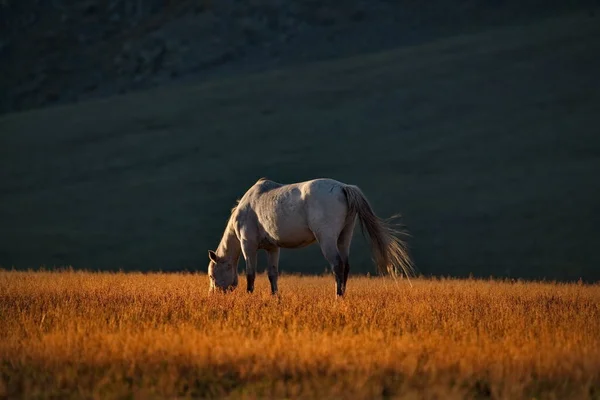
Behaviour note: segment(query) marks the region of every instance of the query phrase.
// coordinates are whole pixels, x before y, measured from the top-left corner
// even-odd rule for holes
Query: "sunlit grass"
[[[118,274],[65,271],[57,273],[1,271],[0,278],[0,397],[121,398],[241,397],[364,398],[399,397],[418,398],[598,398],[600,394],[600,285],[464,280],[414,280],[412,289],[406,281],[350,276],[346,299],[335,300],[333,277],[280,277],[280,297],[271,297],[266,276],[258,276],[255,294],[245,294],[243,277],[235,293],[209,297],[206,274]]]

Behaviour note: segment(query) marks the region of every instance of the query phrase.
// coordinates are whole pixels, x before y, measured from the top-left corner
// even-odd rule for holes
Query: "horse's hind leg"
[[[273,248],[268,251],[268,276],[271,286],[271,290],[273,295],[277,294],[278,290],[278,267],[280,251],[278,247]]]
[[[322,236],[317,234],[316,236],[322,252],[325,258],[329,263],[334,273],[336,280],[336,290],[337,296],[344,296],[344,280],[345,264],[338,250],[337,241],[337,237],[327,236]]]
[[[345,292],[347,285],[347,281],[349,273],[350,268],[349,261],[349,255],[352,238],[356,220],[354,217],[351,221],[346,224],[339,236],[337,242],[338,250],[344,264],[343,291]]]

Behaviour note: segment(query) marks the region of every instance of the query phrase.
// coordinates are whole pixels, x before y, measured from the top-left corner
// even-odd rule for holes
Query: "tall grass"
[[[333,277],[281,277],[279,298],[270,296],[267,277],[258,276],[256,292],[251,296],[243,291],[244,281],[234,294],[207,296],[208,281],[204,274],[170,274],[0,271],[0,398],[172,398],[199,397],[254,398],[258,397],[335,398],[600,398],[600,285],[474,280],[413,280],[413,289],[403,282],[380,278],[350,277],[346,299],[335,300]]]

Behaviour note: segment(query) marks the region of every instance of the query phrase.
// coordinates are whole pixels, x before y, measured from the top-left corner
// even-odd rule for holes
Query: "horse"
[[[253,293],[257,263],[257,250],[265,250],[268,255],[267,272],[273,296],[278,293],[278,269],[280,249],[296,249],[305,247],[317,242],[335,277],[337,297],[344,296],[349,272],[349,252],[356,220],[360,220],[362,233],[370,238],[371,252],[380,273],[389,273],[395,277],[400,268],[408,277],[414,274],[414,267],[405,243],[398,237],[401,232],[393,227],[390,220],[383,220],[376,216],[369,202],[359,187],[327,178],[321,178],[295,183],[283,184],[262,178],[249,188],[233,208],[217,250],[209,250],[208,274],[210,282],[209,293],[216,291],[228,292],[238,287],[238,263],[241,254],[246,262],[247,293]]]

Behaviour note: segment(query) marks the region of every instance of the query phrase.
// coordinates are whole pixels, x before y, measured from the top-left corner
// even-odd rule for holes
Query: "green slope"
[[[598,243],[600,148],[600,16],[577,14],[525,26],[511,27],[383,53],[196,85],[176,86],[136,94],[5,116],[0,121],[0,263],[4,268],[72,265],[76,268],[129,269],[206,269],[206,249],[216,247],[234,201],[262,175],[283,183],[327,176],[361,186],[381,217],[400,212],[413,237],[410,242],[419,271],[426,274],[457,274],[584,279],[600,279]],[[316,246],[282,252],[282,271],[322,272],[326,266]],[[353,272],[375,272],[358,229],[351,255]]]

